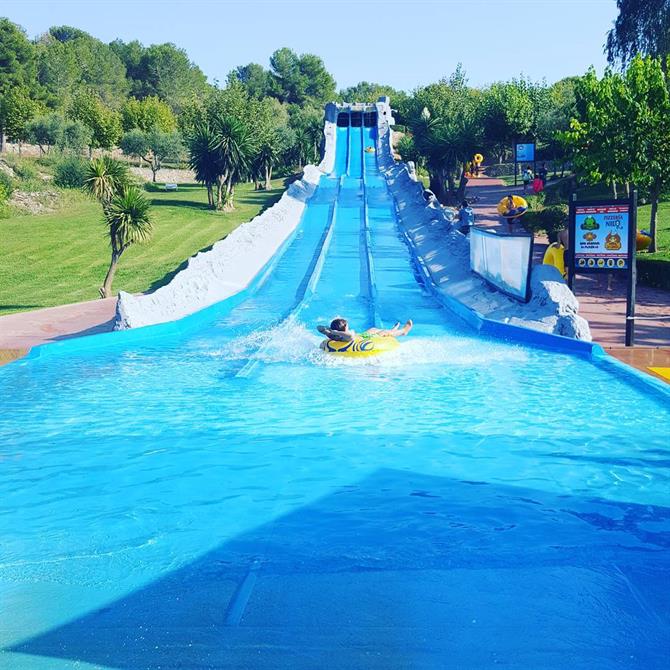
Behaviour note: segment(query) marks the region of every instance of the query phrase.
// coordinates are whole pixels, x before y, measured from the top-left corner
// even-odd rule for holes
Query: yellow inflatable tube
[[[373,336],[368,338],[357,337],[349,341],[337,341],[328,339],[324,341],[323,346],[324,351],[338,356],[357,357],[367,357],[376,355],[396,349],[400,345],[395,337],[377,337]]]
[[[564,254],[565,254],[565,248],[560,243],[551,243],[548,247],[543,258],[543,264],[551,265],[557,268],[564,278],[567,276]]]
[[[505,218],[514,218],[523,214],[527,211],[528,205],[527,201],[523,198],[517,195],[512,195],[513,208],[510,211],[509,204],[509,198],[506,196],[500,200],[497,206],[497,210],[500,215]]]

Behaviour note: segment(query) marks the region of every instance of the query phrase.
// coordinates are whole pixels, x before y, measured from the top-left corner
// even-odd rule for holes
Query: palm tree
[[[231,115],[217,115],[214,119],[214,131],[216,135],[216,148],[218,152],[220,172],[218,178],[217,207],[229,211],[234,209],[233,195],[235,185],[247,177],[251,172],[253,160],[257,150],[257,139],[251,126],[241,119]]]
[[[255,187],[268,190],[272,188],[271,181],[273,168],[279,159],[280,149],[280,139],[279,134],[275,132],[266,138],[260,146],[253,162],[252,169],[257,186]],[[261,181],[265,183],[261,187]]]
[[[197,181],[205,184],[208,195],[208,202],[211,208],[216,207],[213,191],[213,186],[218,180],[221,170],[217,146],[217,137],[209,123],[203,122],[196,125],[187,140],[189,155],[189,165],[194,172]]]
[[[120,192],[113,196],[105,208],[105,219],[108,229],[112,252],[110,265],[100,292],[102,298],[110,297],[113,279],[120,258],[124,251],[132,244],[146,242],[151,236],[153,227],[150,215],[150,204],[138,187],[131,185],[121,186]]]
[[[88,165],[84,181],[84,190],[101,202],[104,211],[113,198],[129,183],[128,169],[125,164],[108,156],[101,157],[91,160]]]

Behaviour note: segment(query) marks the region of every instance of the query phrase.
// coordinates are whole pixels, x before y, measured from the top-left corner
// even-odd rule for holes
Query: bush
[[[535,233],[545,231],[551,243],[556,241],[558,232],[566,228],[568,221],[568,209],[567,205],[553,205],[540,209],[528,210],[523,219],[524,226]]]
[[[18,161],[12,166],[15,173],[18,177],[24,180],[36,179],[38,176],[38,171],[33,163],[28,161],[22,160],[24,161]]]
[[[59,161],[56,166],[54,176],[54,183],[58,186],[65,188],[78,188],[83,187],[86,171],[88,161],[75,156],[70,156]]]
[[[0,188],[3,195],[0,195],[0,201],[6,201],[12,193],[14,189],[14,182],[8,174],[2,170],[0,170]]]
[[[638,256],[636,261],[637,265],[637,275],[638,283],[653,287],[670,290],[670,261],[664,260],[641,258]]]

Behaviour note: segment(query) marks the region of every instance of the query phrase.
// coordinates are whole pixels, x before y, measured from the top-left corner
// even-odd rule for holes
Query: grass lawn
[[[110,261],[110,250],[99,204],[73,193],[71,204],[52,214],[16,216],[0,220],[0,315],[25,310],[96,299]],[[114,291],[142,292],[155,289],[169,281],[186,259],[224,237],[240,224],[249,220],[278,200],[283,191],[282,182],[277,180],[275,188],[269,191],[254,191],[253,184],[241,184],[236,189],[236,210],[222,215],[207,208],[206,189],[198,185],[180,185],[177,192],[158,191],[146,193],[153,205],[154,233],[151,241],[144,245],[133,245],[123,254],[114,281]]]
[[[670,261],[670,201],[659,203],[657,219],[657,252],[653,254],[643,253],[637,255],[641,258]],[[638,206],[638,229],[649,230],[650,205]]]

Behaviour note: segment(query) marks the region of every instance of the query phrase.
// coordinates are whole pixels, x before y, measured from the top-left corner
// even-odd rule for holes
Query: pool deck
[[[636,325],[635,348],[624,348],[625,301],[625,281],[615,279],[609,286],[605,275],[576,277],[575,292],[580,304],[580,312],[589,322],[594,340],[619,359],[645,372],[661,378],[648,370],[649,367],[670,367],[670,292],[639,285],[637,291],[636,315],[643,318]],[[112,331],[117,298],[109,298],[0,316],[0,366],[24,355],[31,347],[68,338]],[[502,196],[510,192],[522,194],[522,187],[508,187],[499,179],[483,177],[469,180],[468,193],[479,198],[473,205],[478,226],[500,226],[501,222],[495,207]],[[541,262],[547,243],[546,236],[537,236],[535,243],[535,263]]]
[[[65,339],[111,331],[113,327],[116,305],[116,298],[108,298],[12,314],[0,317],[0,366],[24,355],[29,349],[35,346]]]

